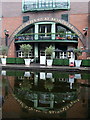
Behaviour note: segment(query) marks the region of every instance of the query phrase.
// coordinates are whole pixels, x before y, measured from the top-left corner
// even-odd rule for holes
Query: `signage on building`
[[[48,10],[62,9],[68,9],[66,10],[70,9],[70,0],[23,0],[22,5],[22,10],[23,12],[34,11]]]
[[[24,28],[29,25],[37,22],[37,23],[41,21],[50,21],[54,22],[59,23],[66,26],[73,31],[78,35],[80,39],[82,39],[82,35],[79,30],[74,27],[74,26],[67,22],[63,20],[57,18],[53,18],[45,17],[43,18],[37,18],[29,21],[21,25],[14,33],[12,37],[13,37],[17,34]]]

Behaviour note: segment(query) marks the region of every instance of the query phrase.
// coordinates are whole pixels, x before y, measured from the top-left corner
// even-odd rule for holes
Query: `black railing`
[[[70,33],[69,34],[63,33],[30,33],[26,34],[17,34],[15,37],[15,42],[18,41],[26,41],[39,40],[71,40],[78,41],[78,36],[76,34]]]
[[[34,35],[19,35],[21,36],[16,36],[15,39],[15,41],[26,41],[35,40],[34,37]]]

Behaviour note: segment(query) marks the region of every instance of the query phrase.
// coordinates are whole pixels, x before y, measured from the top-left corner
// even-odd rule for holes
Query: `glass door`
[[[39,38],[42,39],[50,39],[51,35],[50,32],[51,34],[51,25],[49,24],[45,25],[47,24],[42,24],[44,25],[39,25],[39,34],[40,32]]]

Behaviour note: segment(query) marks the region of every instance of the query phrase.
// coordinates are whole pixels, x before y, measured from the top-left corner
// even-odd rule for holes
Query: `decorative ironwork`
[[[69,9],[70,7],[70,1],[68,0],[32,0],[34,1],[30,0],[24,0],[22,7],[23,12],[31,11],[35,11],[46,10],[52,10],[55,9],[53,10],[58,9]]]
[[[15,42],[18,41],[30,41],[37,40],[35,37],[36,34],[39,35],[38,36],[38,40],[49,40],[53,40],[52,38],[52,34],[56,35],[55,36],[55,39],[54,40],[69,40],[67,41],[71,40],[74,41],[78,41],[78,36],[74,33],[69,34],[65,33],[67,34],[63,33],[48,33],[47,37],[46,35],[45,37],[45,33],[37,33],[35,34],[36,33],[29,33],[27,34],[17,34],[15,37]],[[62,35],[64,37],[59,36]],[[61,35],[59,35],[59,34],[60,34]],[[70,38],[70,36],[71,36],[71,37]]]

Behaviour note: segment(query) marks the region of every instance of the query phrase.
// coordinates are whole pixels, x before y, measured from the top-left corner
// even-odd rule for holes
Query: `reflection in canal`
[[[79,73],[67,73],[69,72],[64,73],[57,71],[53,72],[47,71],[44,72],[44,71],[37,72],[33,71],[8,71],[2,70],[4,71],[1,71],[2,80],[3,88],[2,92],[4,100],[3,103],[3,118],[30,118],[34,119],[41,118],[39,119],[48,118],[53,118],[57,119],[62,118],[87,118],[88,116],[88,93],[89,85],[88,81],[90,76],[86,73],[81,74]]]

